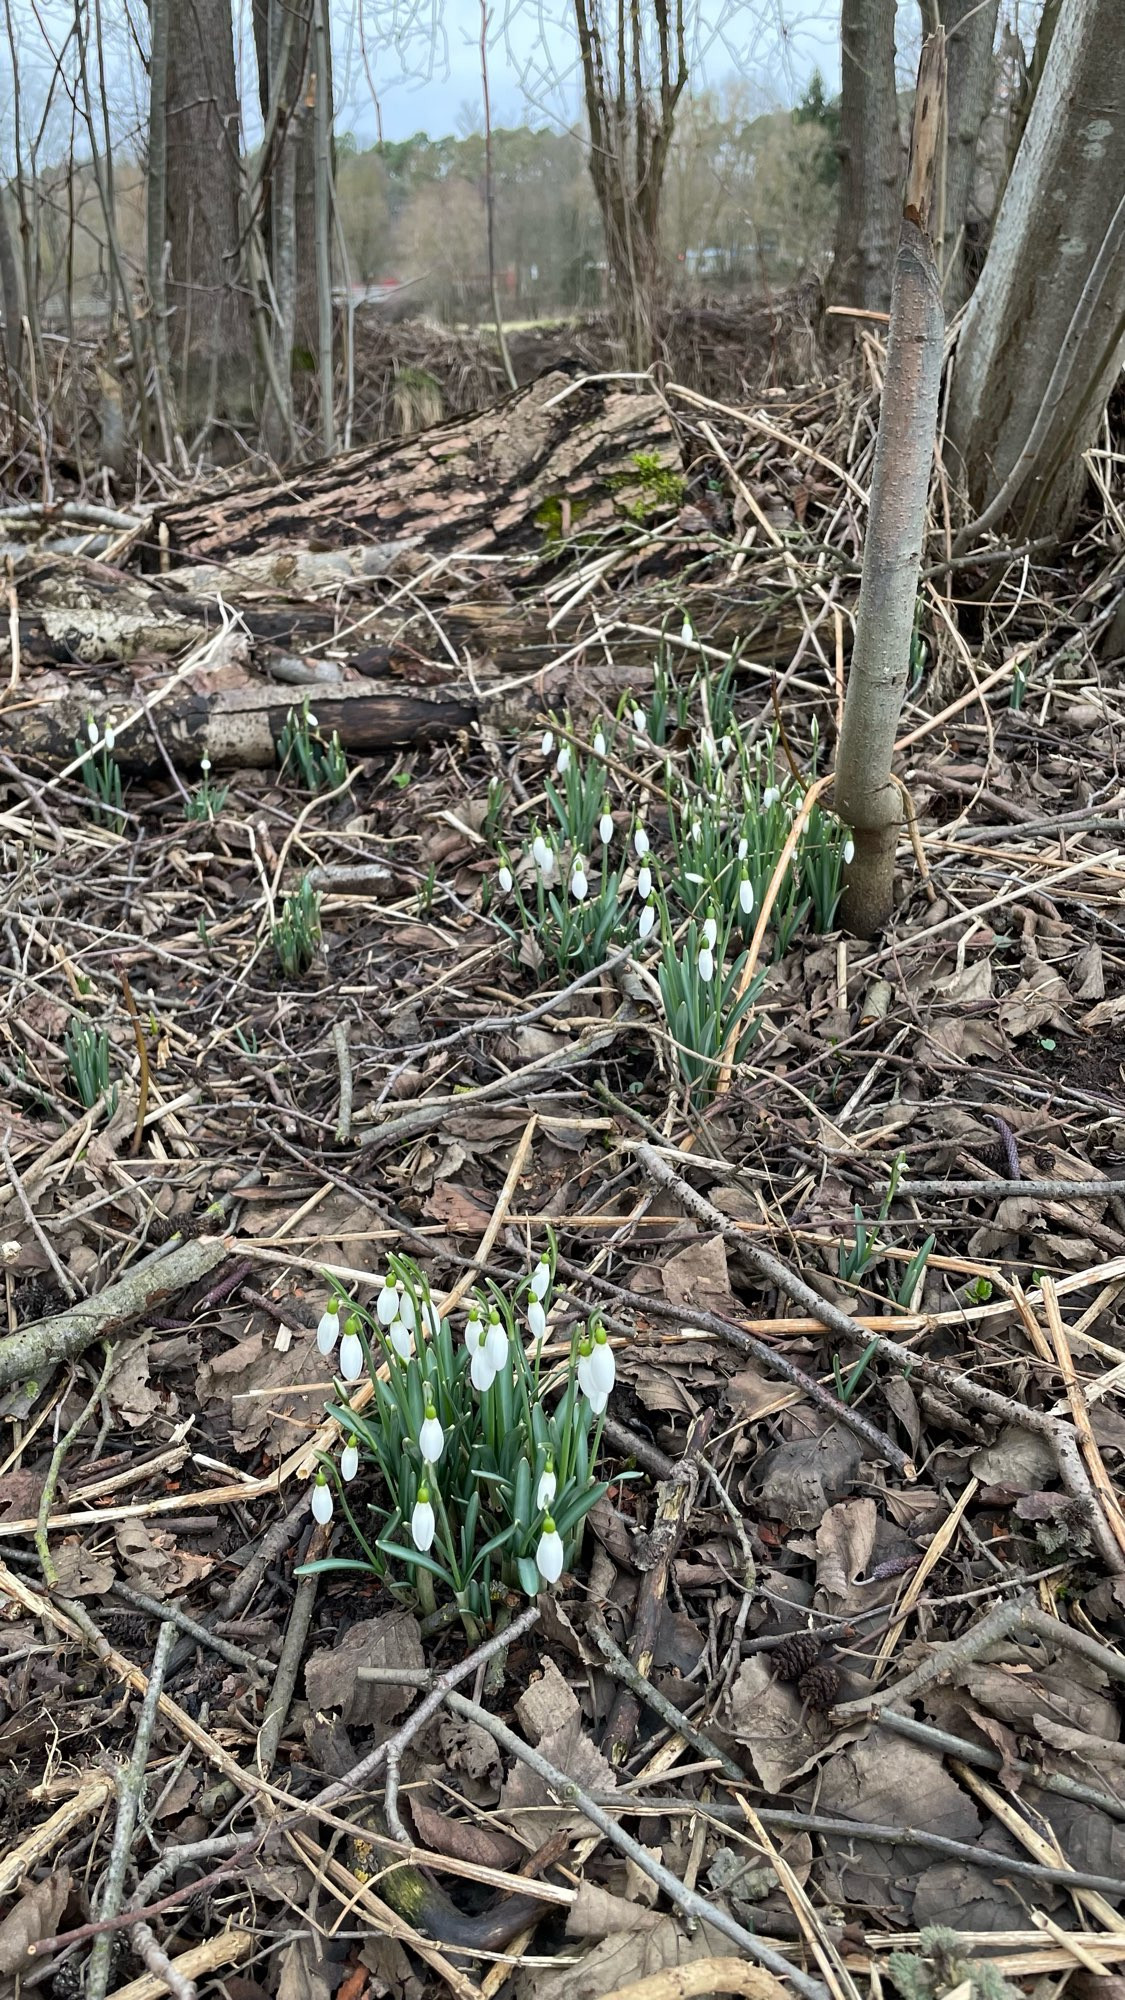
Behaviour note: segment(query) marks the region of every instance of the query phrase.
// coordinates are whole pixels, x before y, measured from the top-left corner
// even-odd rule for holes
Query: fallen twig
[[[225,1241],[207,1235],[172,1248],[155,1261],[130,1272],[95,1297],[56,1316],[32,1324],[0,1340],[0,1389],[32,1379],[41,1380],[62,1362],[80,1356],[97,1338],[110,1338],[139,1317],[156,1311],[166,1302],[210,1273],[229,1254]]]
[[[99,1917],[103,1920],[117,1915],[123,1895],[125,1875],[143,1794],[148,1755],[161,1697],[163,1682],[175,1634],[175,1627],[167,1621],[160,1628],[136,1732],[131,1760],[118,1779],[118,1809],[110,1855],[98,1904]],[[86,2000],[105,2000],[111,1961],[110,1935],[102,1933],[94,1940],[86,1973]]]

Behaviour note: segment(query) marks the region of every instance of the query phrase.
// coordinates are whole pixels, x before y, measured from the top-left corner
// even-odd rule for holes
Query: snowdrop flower
[[[473,1386],[479,1393],[484,1394],[491,1388],[497,1372],[489,1359],[486,1343],[481,1343],[473,1353],[470,1365],[470,1378]]]
[[[358,1321],[352,1316],[346,1323],[339,1354],[339,1372],[342,1380],[349,1383],[358,1380],[364,1369],[364,1353],[358,1330]]]
[[[341,1455],[340,1466],[341,1476],[345,1482],[352,1482],[358,1473],[359,1461],[358,1443],[354,1436],[350,1435]]]
[[[395,1319],[387,1330],[389,1341],[394,1352],[404,1364],[410,1360],[413,1350],[413,1342],[411,1332],[402,1319]]]
[[[316,1336],[318,1349],[323,1356],[332,1353],[340,1337],[339,1300],[332,1298],[318,1323]]]
[[[697,844],[701,841],[702,835],[702,828],[701,823],[698,819],[694,819],[691,824],[690,833],[690,837],[693,843]]]
[[[748,916],[752,913],[754,906],[754,892],[752,884],[748,877],[743,877],[739,884],[739,905],[743,915]]]
[[[309,710],[306,710],[305,717],[305,721],[310,728],[318,728],[319,724],[317,716]]]
[[[440,1333],[441,1325],[441,1317],[436,1306],[429,1297],[422,1301],[421,1314],[423,1329],[430,1338],[436,1339]]]
[[[544,1521],[542,1534],[536,1550],[535,1561],[541,1577],[548,1584],[555,1584],[561,1575],[564,1561],[564,1552],[562,1540],[551,1517],[547,1515]]]
[[[479,1304],[474,1300],[470,1307],[465,1332],[465,1344],[470,1355],[475,1355],[480,1347],[485,1333],[481,1321]]]
[[[544,759],[549,758],[554,748],[555,738],[552,730],[548,729],[543,732],[541,743],[541,753]]]
[[[417,1325],[417,1316],[414,1301],[410,1294],[404,1287],[398,1305],[398,1316],[408,1331],[415,1332]]]
[[[632,725],[635,732],[642,737],[647,736],[648,724],[645,712],[639,706],[633,709],[632,718]]]
[[[483,1351],[495,1375],[507,1364],[509,1346],[507,1330],[498,1313],[494,1312],[491,1316]]]
[[[581,902],[585,900],[589,891],[589,884],[584,865],[584,857],[580,854],[574,857],[571,874],[570,885],[571,894],[576,901]]]
[[[87,731],[88,739],[92,746],[96,746],[99,740],[99,729],[92,715],[88,715],[87,720]]]
[[[744,836],[739,839],[737,850],[737,858],[740,860],[745,860],[748,854],[749,842],[747,837]]]
[[[382,1286],[376,1304],[377,1317],[382,1326],[387,1327],[399,1316],[399,1288],[390,1276],[383,1278]]]
[[[642,863],[637,875],[637,892],[642,901],[647,901],[652,891],[652,878],[651,869],[647,863]]]
[[[593,737],[593,749],[596,756],[603,759],[607,753],[607,742],[603,731],[599,728]]]
[[[729,734],[722,737],[721,748],[722,757],[725,760],[729,759],[734,748],[734,740]]]
[[[104,735],[104,747],[107,751],[111,751],[114,747],[115,743],[115,733],[112,716],[107,717]]]
[[[599,1324],[594,1331],[593,1344],[588,1366],[588,1378],[594,1395],[607,1399],[615,1384],[615,1358],[604,1327]]]
[[[717,942],[717,921],[713,913],[705,918],[702,928],[704,943],[713,953]]]
[[[600,1394],[592,1372],[593,1350],[592,1342],[588,1336],[582,1340],[578,1351],[577,1378],[580,1391],[593,1402],[594,1397]]]
[[[771,785],[766,788],[762,796],[762,810],[767,811],[774,804],[780,800],[781,794],[779,788]]]
[[[497,881],[502,894],[507,895],[513,890],[513,876],[510,867],[505,863],[501,863],[497,873]]]
[[[311,1507],[314,1519],[319,1525],[326,1525],[333,1517],[334,1507],[333,1494],[322,1469],[317,1472],[311,1495]]]
[[[426,1400],[424,1420],[419,1430],[418,1443],[424,1461],[432,1465],[437,1465],[444,1449],[445,1437],[433,1404]]]
[[[650,851],[650,843],[647,831],[642,820],[638,818],[635,825],[633,840],[635,853],[639,859],[643,859]]]
[[[544,1306],[539,1299],[532,1299],[527,1308],[527,1318],[529,1329],[536,1340],[540,1341],[545,1337],[546,1327],[546,1314]]]
[[[532,842],[532,856],[544,884],[549,884],[555,872],[555,856],[553,848],[542,832],[537,832]]]
[[[539,1481],[536,1497],[537,1510],[548,1511],[554,1500],[557,1489],[557,1481],[552,1461],[549,1456],[547,1462]]]
[[[638,927],[638,935],[641,942],[645,941],[653,930],[656,919],[656,911],[651,895],[641,912]]]
[[[559,776],[565,776],[571,762],[571,749],[568,743],[564,743],[560,747],[556,761],[556,771]]]
[[[419,1486],[416,1501],[411,1518],[411,1535],[415,1548],[421,1552],[428,1552],[433,1543],[436,1527],[434,1510],[430,1501],[428,1488],[424,1483]]]
[[[205,754],[200,760],[200,771],[205,779],[212,766],[211,759]]]
[[[614,822],[611,814],[607,807],[602,813],[599,822],[599,836],[602,844],[608,846],[612,840],[614,832]]]
[[[541,1257],[532,1274],[530,1281],[530,1290],[533,1297],[537,1300],[543,1299],[549,1287],[551,1279],[551,1269],[549,1261],[546,1257]]]
[[[843,849],[843,861],[845,866],[849,866],[854,859],[855,849],[853,840],[849,837],[845,842]]]
[[[684,643],[693,643],[695,638],[694,631],[690,617],[685,614],[681,630],[681,638]]]
[[[710,984],[714,976],[715,962],[712,948],[705,943],[701,948],[698,955],[697,964],[698,976],[703,983]]]

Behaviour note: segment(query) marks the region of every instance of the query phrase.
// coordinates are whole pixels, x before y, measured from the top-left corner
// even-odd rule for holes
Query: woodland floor
[[[199,747],[181,758],[160,733],[160,705],[185,657],[10,654],[1,726],[0,1251],[8,1338],[0,1338],[0,1975],[60,1999],[94,1989],[143,2000],[451,1993],[591,2000],[656,1975],[649,2000],[679,1993],[777,1993],[775,1959],[751,1968],[747,1933],[790,1966],[796,1991],[848,2000],[891,1981],[905,2000],[1097,1988],[1125,1960],[1125,708],[1120,659],[1110,643],[1124,578],[1112,500],[1097,501],[1071,547],[950,562],[939,487],[900,773],[917,821],[892,926],[872,944],[800,928],[782,957],[761,941],[759,1028],[726,1093],[689,1103],[648,961],[640,948],[580,984],[520,951],[495,897],[497,837],[511,846],[547,815],[540,736],[549,712],[580,754],[628,686],[648,702],[657,645],[639,658],[628,591],[655,574],[667,603],[665,657],[690,694],[686,721],[665,746],[635,742],[610,775],[616,842],[626,846],[638,798],[658,856],[670,843],[660,801],[669,761],[690,759],[707,719],[691,703],[711,631],[700,604],[753,584],[795,636],[748,635],[733,680],[742,738],[809,772],[814,720],[831,764],[857,581],[880,354],[870,337],[853,371],[765,407],[765,429],[709,406],[673,412],[686,481],[681,505],[495,563],[480,601],[583,590],[589,620],[558,665],[537,652],[524,673],[498,674],[444,637],[450,607],[471,587],[447,558],[425,569],[286,592],[230,566],[224,616],[265,605],[328,622],[306,650],[357,680],[354,630],[369,610],[423,604],[433,639],[410,677],[431,692],[467,688],[479,718],[443,740],[348,755],[346,778],[311,793],[293,772],[213,756],[214,822],[185,818]],[[559,1244],[551,1339],[603,1308],[618,1360],[602,1463],[610,1483],[570,1571],[498,1663],[479,1663],[461,1688],[562,1772],[561,1795],[472,1714],[437,1705],[402,1747],[403,1806],[423,1874],[412,1905],[377,1810],[384,1771],[319,1796],[409,1722],[420,1669],[456,1669],[473,1649],[451,1620],[355,1574],[294,1578],[317,1531],[308,1511],[332,1387],[315,1335],[327,1273],[369,1298],[388,1251],[415,1256],[438,1297],[466,1290],[474,1270],[516,1278]],[[78,682],[98,695],[97,723],[147,706],[159,749],[124,757],[119,825],[95,816],[80,774],[21,745],[20,723]],[[321,894],[322,946],[309,973],[282,976],[270,944],[280,901],[310,872]],[[106,1031],[113,1091],[84,1110],[65,1062],[75,1023]],[[9,605],[41,635],[39,582],[64,561],[31,544],[11,569]],[[130,589],[153,521],[97,556]],[[266,675],[251,642],[208,685]],[[640,1699],[622,1709],[620,1655],[640,1654]],[[100,1967],[87,1926],[127,1912]],[[360,1665],[401,1670],[388,1685],[357,1678]],[[155,1715],[142,1710],[148,1678],[163,1675]],[[804,1303],[755,1260],[769,1252]],[[934,1242],[911,1297],[903,1273]]]

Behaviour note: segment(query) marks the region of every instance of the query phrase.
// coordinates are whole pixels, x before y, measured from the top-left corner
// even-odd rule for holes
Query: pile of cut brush
[[[825,803],[853,616],[881,354],[867,334],[855,378],[732,411],[683,388],[640,394],[556,374],[495,409],[272,482],[243,477],[131,516],[87,502],[9,508],[0,818],[8,973],[0,1024],[0,1245],[9,1328],[0,1343],[7,1449],[0,1477],[0,1739],[20,1782],[4,1788],[0,1967],[54,1996],[477,1994],[847,1996],[889,1980],[905,2000],[1111,1972],[1125,1955],[1119,1686],[1125,1630],[1123,1109],[1122,792],[1115,771],[1113,520],[1091,519],[1065,562],[995,549],[925,570],[900,758],[913,809],[893,929],[862,947],[834,927],[850,836]]]

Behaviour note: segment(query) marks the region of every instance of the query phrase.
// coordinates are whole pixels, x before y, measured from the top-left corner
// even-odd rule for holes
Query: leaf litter
[[[99,823],[85,794],[15,748],[3,782],[12,964],[0,1040],[8,1156],[0,1219],[9,1337],[43,1326],[42,1365],[4,1376],[9,1452],[0,1475],[0,1738],[5,1855],[0,1964],[68,2000],[101,1913],[113,1826],[85,1803],[141,1749],[140,1825],[114,1907],[113,1991],[146,1974],[136,1912],[199,1988],[238,2000],[493,1993],[581,2000],[736,1949],[729,1925],[773,1951],[805,1996],[888,1977],[906,2000],[999,1995],[1002,1977],[1053,1995],[1076,1966],[1100,1996],[1125,1959],[1121,1690],[1125,1541],[1117,1496],[1125,1444],[1125,1105],[1117,1028],[1125,1001],[1116,779],[1092,776],[1089,730],[1110,758],[1122,702],[1054,568],[990,565],[997,615],[980,648],[1035,647],[1036,717],[1000,688],[935,724],[948,691],[919,687],[904,718],[926,883],[904,847],[894,932],[869,947],[799,926],[766,970],[755,1035],[719,1096],[687,1089],[650,956],[603,967],[573,992],[540,923],[511,939],[494,893],[499,838],[514,846],[548,810],[539,734],[552,715],[583,756],[620,689],[685,696],[679,736],[630,743],[607,779],[622,864],[639,801],[664,869],[676,865],[663,779],[688,766],[717,682],[680,623],[707,641],[728,558],[708,539],[684,562],[634,522],[621,548],[653,565],[665,597],[664,647],[630,630],[643,614],[589,576],[591,651],[520,694],[485,657],[474,665],[481,720],[455,741],[401,742],[364,754],[342,798],[304,794],[288,774],[232,763],[223,812],[187,822],[163,779],[128,777],[129,829]],[[554,1229],[569,1296],[602,1305],[617,1355],[598,1501],[555,1598],[493,1658],[411,1730],[430,1676],[457,1673],[474,1651],[463,1624],[369,1569],[309,1575],[308,1475],[333,1377],[316,1341],[328,1267],[360,1297],[393,1249],[408,1249],[447,1292],[473,1263],[504,1281],[541,1251]],[[806,632],[854,614],[854,577],[825,578],[822,539],[846,519],[818,485],[781,556],[763,552],[735,702],[749,749],[773,727],[767,660],[795,644],[771,589],[794,594]],[[806,442],[863,478],[875,384],[861,369],[846,388],[779,397],[768,447],[711,411],[731,467],[782,499]],[[807,655],[778,692],[787,749],[803,770],[834,733],[835,679]],[[278,902],[312,869],[323,882],[320,950],[303,982],[280,976],[268,948]],[[74,1022],[107,1033],[112,1081],[83,1107],[63,1049]],[[1016,1600],[1050,1613],[1051,1628],[975,1648],[985,1617]],[[397,1775],[417,1873],[398,1866],[382,1812],[390,1747]],[[140,1733],[161,1620],[177,1621],[159,1705]],[[167,1257],[219,1234],[214,1260],[163,1292]],[[1111,565],[1110,523],[1090,517],[1074,573]],[[438,560],[425,605],[438,633],[463,587]],[[225,678],[269,686],[270,649],[251,640]],[[689,1495],[679,1533],[665,1545],[655,1504],[680,1479]],[[527,604],[555,587],[554,559],[508,579]],[[634,1147],[662,1143],[677,1185],[645,1180]],[[126,683],[111,659],[98,668],[102,709],[124,711]],[[625,1687],[590,1636],[595,1617],[634,1668]],[[98,1299],[128,1279],[134,1307],[108,1325]],[[764,1276],[754,1250],[769,1250],[805,1291]],[[141,1002],[144,1077],[120,970]],[[350,1524],[333,1520],[332,1556],[357,1558]],[[143,667],[152,714],[173,665]],[[332,584],[309,586],[306,609],[331,616]],[[378,611],[391,586],[375,578],[353,601]],[[346,884],[373,862],[386,867],[380,890]],[[439,688],[454,681],[441,647],[425,669]],[[704,1196],[721,1228],[694,1215],[679,1188]],[[695,1463],[684,1449],[701,1416],[712,1421]],[[509,1591],[501,1615],[518,1626],[528,1600]]]

